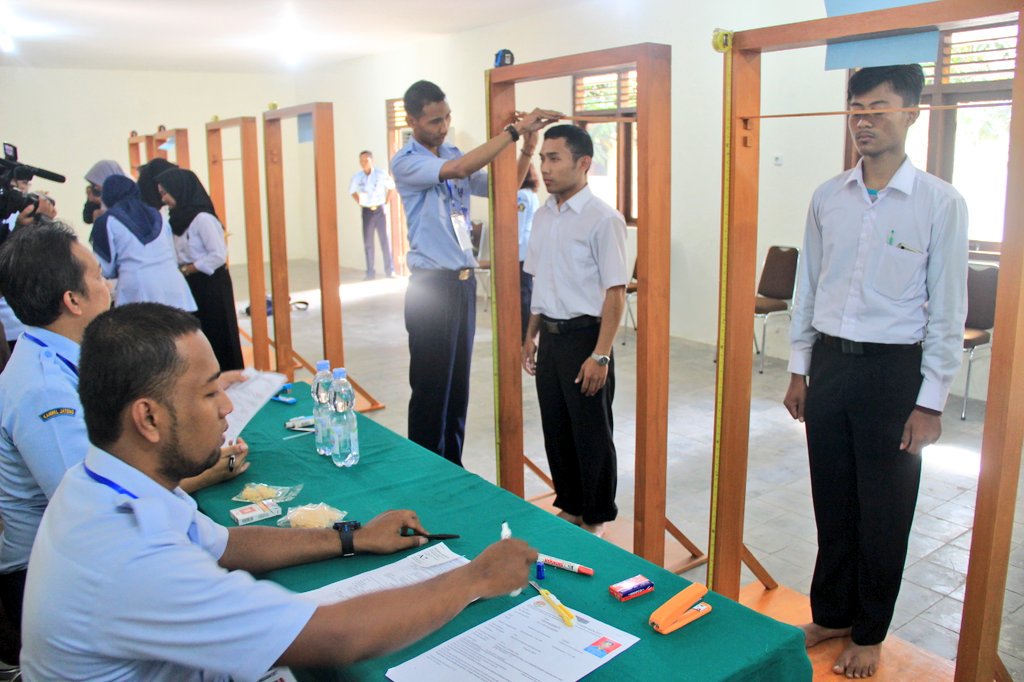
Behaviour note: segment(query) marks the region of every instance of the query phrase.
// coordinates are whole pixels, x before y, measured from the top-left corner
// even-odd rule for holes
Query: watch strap
[[[510,134],[513,143],[518,141],[520,138],[520,134],[513,124],[510,124],[503,129]]]
[[[340,522],[334,524],[333,528],[338,532],[342,546],[342,557],[349,557],[355,555],[354,543],[353,541],[354,531],[362,527],[359,522]]]

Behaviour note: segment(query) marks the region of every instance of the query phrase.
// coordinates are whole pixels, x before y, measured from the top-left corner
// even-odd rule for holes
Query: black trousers
[[[584,522],[593,524],[614,520],[618,514],[615,499],[617,480],[617,463],[613,435],[614,359],[608,366],[607,381],[600,391],[592,397],[584,396],[575,380],[582,364],[592,354],[601,328],[596,325],[562,334],[550,334],[542,328],[539,341],[536,369],[536,383],[546,452],[556,493],[554,505],[567,513],[582,517]]]
[[[829,628],[852,627],[852,641],[862,645],[878,644],[885,639],[900,586],[921,475],[921,457],[899,449],[903,429],[916,401],[921,382],[921,347],[897,348],[891,351],[865,355],[845,354],[819,340],[813,349],[805,411],[813,503],[818,533],[818,552],[810,594],[814,623]]]
[[[531,313],[531,308],[533,285],[533,276],[523,270],[524,262],[520,260],[519,265],[521,316],[521,323],[522,327],[521,342],[525,342],[526,333]]]
[[[364,247],[366,262],[366,277],[373,277],[375,273],[375,246],[374,242],[375,234],[380,243],[382,254],[385,274],[391,276],[394,271],[390,246],[387,235],[385,210],[383,205],[373,209],[362,206],[362,216]]]
[[[18,637],[18,644],[20,649],[20,630],[22,618],[24,593],[27,569],[22,569],[8,573],[0,574],[0,601],[9,624]],[[11,660],[5,659],[9,664]]]
[[[461,460],[469,395],[471,359],[475,330],[476,300],[476,281],[472,274],[462,281],[458,277],[458,271],[442,270],[413,270],[405,300],[405,323],[409,338],[410,360],[409,378],[412,391],[408,414],[408,439],[461,466]]]
[[[198,272],[188,275],[186,279],[197,305],[196,315],[200,322],[203,333],[208,338],[222,371],[244,369],[244,362],[240,344],[232,281],[226,267],[221,265],[211,276]],[[290,314],[287,309],[278,314]]]

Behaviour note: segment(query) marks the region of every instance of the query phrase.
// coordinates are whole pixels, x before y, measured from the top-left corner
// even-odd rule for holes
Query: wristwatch
[[[590,357],[592,359],[599,365],[603,367],[608,365],[610,362],[610,355],[603,355],[596,353],[592,353]]]
[[[361,528],[361,523],[358,521],[342,521],[333,524],[333,528],[339,533],[342,545],[342,557],[349,557],[355,555],[353,540],[353,532]]]
[[[520,132],[515,128],[514,124],[510,124],[503,129],[510,134],[513,143],[517,142],[520,138]]]

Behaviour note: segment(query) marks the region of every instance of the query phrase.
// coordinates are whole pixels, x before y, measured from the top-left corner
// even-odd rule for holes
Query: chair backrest
[[[784,300],[792,299],[794,292],[799,251],[796,247],[771,246],[766,256],[758,285],[757,294],[769,298]]]
[[[968,306],[966,322],[966,327],[974,329],[989,330],[994,326],[996,296],[999,267],[969,267],[967,280],[968,294]]]

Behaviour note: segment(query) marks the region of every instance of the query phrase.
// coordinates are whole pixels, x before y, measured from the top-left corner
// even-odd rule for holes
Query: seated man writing
[[[341,556],[343,540],[336,531],[249,526],[226,529],[196,510],[195,502],[178,488],[181,480],[208,467],[217,457],[232,405],[218,383],[219,367],[195,316],[160,304],[141,303],[119,307],[98,317],[85,333],[80,356],[81,400],[91,445],[84,461],[67,471],[43,518],[30,561],[25,598],[22,664],[26,679],[255,680],[273,664],[318,666],[344,664],[396,650],[439,628],[475,599],[499,595],[524,585],[537,553],[520,541],[504,540],[492,546],[467,565],[427,582],[322,606],[249,574]],[[401,536],[404,528],[425,532],[414,512],[387,511],[347,538],[357,552],[385,554],[420,545],[423,538]]]

